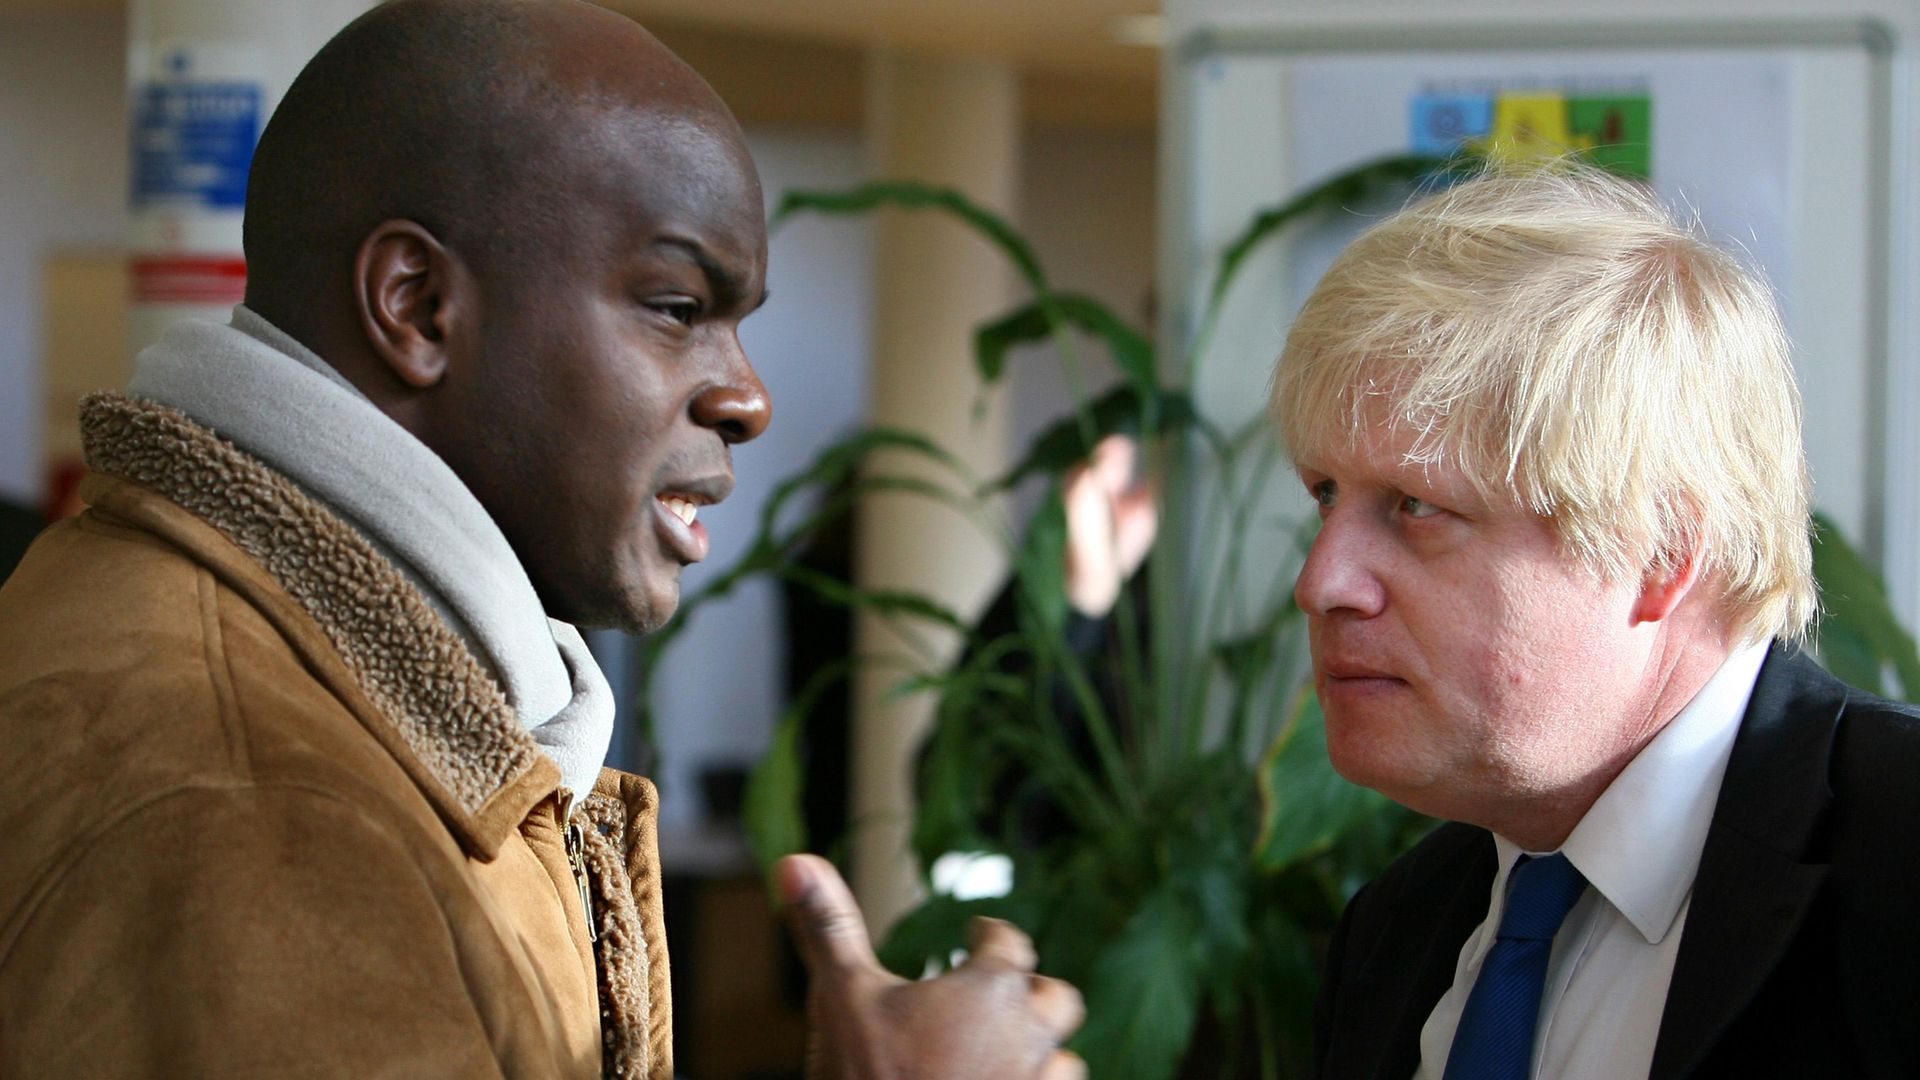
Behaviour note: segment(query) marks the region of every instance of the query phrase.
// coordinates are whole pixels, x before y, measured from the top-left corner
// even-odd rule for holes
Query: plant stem
[[[1090,399],[1085,390],[1085,383],[1068,323],[1061,315],[1051,291],[1037,297],[1046,314],[1052,336],[1074,405],[1082,443],[1090,452],[1097,440],[1097,430],[1089,403]]]
[[[1087,727],[1116,799],[1125,810],[1136,812],[1140,809],[1140,794],[1136,785],[1131,781],[1120,746],[1109,718],[1079,658],[1056,639],[1047,639],[1046,644],[1054,654],[1050,659],[1057,663],[1060,676],[1064,678]]]
[[[1172,504],[1162,516],[1160,536],[1150,553],[1150,582],[1149,601],[1153,632],[1150,640],[1154,696],[1151,728],[1141,730],[1137,736],[1143,744],[1156,747],[1155,758],[1172,764],[1171,746],[1177,745],[1177,730],[1181,722],[1180,706],[1184,697],[1183,686],[1188,673],[1187,629],[1191,615],[1185,604],[1190,536],[1190,516]],[[1158,441],[1156,449],[1159,458],[1157,471],[1169,499],[1187,499],[1191,452],[1184,434],[1174,434]]]
[[[1238,607],[1241,568],[1249,520],[1258,506],[1258,496],[1280,460],[1277,444],[1269,441],[1262,444],[1262,454],[1250,476],[1247,490],[1231,501],[1233,508],[1225,534],[1228,538],[1223,567],[1210,608],[1209,646],[1223,639],[1231,622],[1230,613],[1237,615],[1244,609]],[[1189,735],[1189,753],[1197,752],[1199,745],[1197,737]],[[1205,709],[1204,695],[1199,707]]]
[[[1228,529],[1219,529],[1209,535],[1202,553],[1200,593],[1209,599],[1195,613],[1191,651],[1197,657],[1196,670],[1189,673],[1191,681],[1184,689],[1187,695],[1183,711],[1181,746],[1189,757],[1196,752],[1203,739],[1212,686],[1214,646],[1217,642],[1217,609],[1225,604],[1224,593],[1230,570],[1229,551],[1238,546],[1238,540]],[[1232,517],[1233,483],[1240,447],[1237,439],[1219,454],[1214,485],[1209,485],[1203,521],[1211,523],[1215,508],[1214,491],[1219,493],[1218,504],[1221,516]]]
[[[1277,1040],[1270,1011],[1264,999],[1266,995],[1255,991],[1254,1021],[1260,1056],[1260,1080],[1279,1080],[1280,1075]]]
[[[1148,736],[1154,728],[1154,705],[1143,675],[1139,623],[1128,583],[1123,582],[1111,615],[1117,624],[1123,693],[1120,700],[1127,706],[1125,719],[1132,737],[1129,741],[1137,756],[1136,770],[1150,786],[1157,776],[1156,756],[1148,752]]]

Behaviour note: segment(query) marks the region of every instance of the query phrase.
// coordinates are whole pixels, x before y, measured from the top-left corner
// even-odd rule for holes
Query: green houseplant
[[[646,646],[657,654],[698,609],[756,575],[775,575],[830,602],[881,614],[914,641],[914,627],[941,626],[967,638],[963,659],[849,657],[814,672],[784,714],[748,792],[747,825],[762,860],[809,847],[800,808],[803,728],[814,703],[861,662],[883,659],[911,670],[901,688],[938,693],[937,721],[921,762],[913,846],[923,868],[948,851],[998,851],[1014,861],[1013,889],[1003,897],[964,901],[936,894],[900,922],[881,950],[886,963],[908,976],[948,962],[972,914],[1006,917],[1034,935],[1045,971],[1072,981],[1087,994],[1088,1021],[1074,1043],[1097,1078],[1304,1074],[1317,950],[1352,893],[1425,829],[1427,822],[1335,776],[1326,760],[1320,714],[1310,691],[1302,621],[1290,597],[1291,565],[1270,576],[1252,574],[1245,541],[1253,530],[1279,527],[1255,518],[1256,492],[1281,479],[1279,451],[1261,423],[1223,432],[1185,394],[1235,279],[1253,251],[1290,225],[1472,163],[1406,156],[1369,163],[1257,215],[1220,255],[1194,344],[1169,371],[1148,338],[1091,297],[1054,289],[1033,249],[1008,224],[952,191],[899,181],[785,196],[775,215],[864,213],[888,206],[950,214],[1007,255],[1031,294],[1024,304],[978,328],[974,353],[983,384],[1002,378],[1015,345],[1050,340],[1067,365],[1087,338],[1110,354],[1122,380],[1043,432],[1003,476],[979,478],[918,432],[871,428],[835,444],[775,490],[746,554],[684,603],[682,617]],[[878,491],[903,492],[960,509],[1009,550],[1017,615],[1012,630],[988,634],[919,593],[866,590],[806,568],[793,557],[816,531]],[[1066,635],[1062,478],[1107,433],[1129,431],[1147,441],[1167,489],[1188,493],[1190,530],[1157,546],[1148,590],[1123,590],[1106,647],[1086,655]],[[1824,638],[1841,675],[1873,688],[1892,672],[1904,687],[1920,689],[1920,665],[1868,565],[1820,521],[1820,572],[1834,607]],[[1027,482],[1046,488],[1034,517],[1017,531],[993,511],[992,497]],[[888,468],[886,454],[928,459],[940,480]],[[1039,804],[1052,824],[1036,835],[1029,811]],[[1311,539],[1310,523],[1291,537],[1295,559]]]

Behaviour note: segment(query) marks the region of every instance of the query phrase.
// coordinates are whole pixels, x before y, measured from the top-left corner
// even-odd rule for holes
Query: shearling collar
[[[356,691],[342,700],[363,696],[371,710],[355,710],[407,770],[466,848],[488,860],[536,804],[560,786],[559,770],[523,727],[497,684],[413,585],[359,533],[284,477],[175,410],[110,392],[92,395],[82,404],[81,425],[89,468],[136,486],[92,483],[91,501],[158,532],[207,563],[272,617],[312,620],[338,657],[308,657],[323,678],[341,667]],[[218,543],[140,495],[149,491],[205,523],[247,557],[238,561],[208,549]],[[262,571],[269,582],[247,580]]]
[[[576,627],[549,618],[524,567],[495,520],[445,460],[372,403],[319,356],[241,304],[228,327],[194,319],[177,322],[138,356],[128,394],[178,411],[292,482],[371,542],[412,583],[497,682],[522,723],[562,769],[563,782],[577,794],[591,790],[605,761],[615,721],[613,693]]]

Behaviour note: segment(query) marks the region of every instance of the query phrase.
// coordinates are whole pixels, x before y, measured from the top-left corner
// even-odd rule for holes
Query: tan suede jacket
[[[92,509],[44,534],[0,593],[0,1077],[671,1077],[670,1018],[651,784],[609,770],[566,827],[559,772],[518,723],[496,684],[413,587],[358,534],[288,481],[174,411],[109,394],[91,399],[82,418],[93,473],[83,490]]]

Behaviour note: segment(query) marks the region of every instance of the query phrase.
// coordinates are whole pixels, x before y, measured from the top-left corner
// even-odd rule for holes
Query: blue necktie
[[[1527,1080],[1530,1073],[1535,1033],[1553,937],[1586,887],[1585,879],[1563,854],[1536,859],[1522,855],[1509,877],[1508,896],[1494,946],[1488,951],[1461,1016],[1447,1060],[1443,1080]]]

